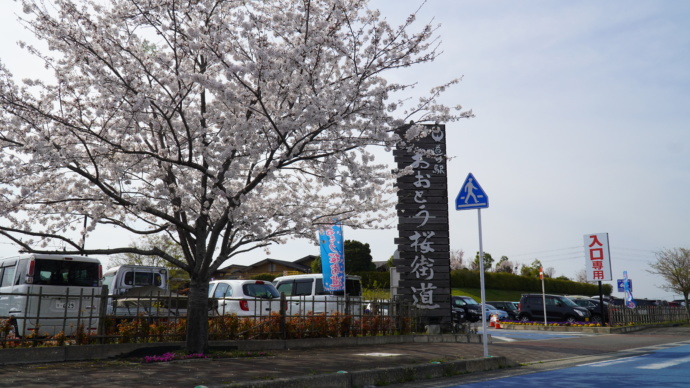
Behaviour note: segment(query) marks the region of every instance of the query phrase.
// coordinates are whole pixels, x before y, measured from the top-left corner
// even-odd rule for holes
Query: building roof
[[[294,262],[272,259],[268,258],[260,261],[251,265],[246,266],[238,272],[245,272],[250,271],[254,268],[256,268],[266,264],[272,263],[279,264],[286,267],[291,268],[304,273],[311,271],[311,267],[300,263],[298,261]]]

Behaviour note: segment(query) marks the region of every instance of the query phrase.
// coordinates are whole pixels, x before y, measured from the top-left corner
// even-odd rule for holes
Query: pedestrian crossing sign
[[[456,210],[462,210],[486,208],[489,206],[489,201],[488,197],[477,181],[471,173],[469,173],[456,199]]]

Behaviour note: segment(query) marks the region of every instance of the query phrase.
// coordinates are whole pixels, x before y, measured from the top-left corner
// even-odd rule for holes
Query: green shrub
[[[261,273],[263,274],[259,274],[251,276],[251,279],[254,280],[262,280],[266,281],[273,282],[276,277],[278,277],[274,274],[268,273]]]
[[[350,274],[353,275],[360,276],[362,283],[362,287],[366,289],[386,289],[390,288],[390,272],[367,271],[365,272],[357,272]]]

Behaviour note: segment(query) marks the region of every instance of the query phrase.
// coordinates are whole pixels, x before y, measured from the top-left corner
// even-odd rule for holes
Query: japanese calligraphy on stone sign
[[[608,281],[612,280],[612,273],[610,260],[608,234],[606,233],[600,233],[598,234],[590,234],[584,235],[584,240],[587,281]]]
[[[420,309],[427,322],[441,324],[450,322],[450,271],[447,180],[446,161],[446,137],[444,125],[425,125],[421,137],[400,144],[394,152],[398,170],[410,169],[411,173],[397,178],[398,200],[399,237],[395,240],[400,258],[394,262],[400,275],[399,294],[413,302],[416,307]],[[404,138],[404,129],[400,136]]]

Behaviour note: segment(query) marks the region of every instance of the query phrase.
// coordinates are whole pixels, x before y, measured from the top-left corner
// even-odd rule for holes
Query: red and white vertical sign
[[[597,234],[590,234],[584,235],[584,242],[586,263],[587,281],[612,281],[612,274],[609,249],[608,233],[599,233]]]

